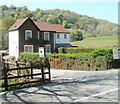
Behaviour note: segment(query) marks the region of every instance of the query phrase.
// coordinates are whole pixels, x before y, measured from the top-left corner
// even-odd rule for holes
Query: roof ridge
[[[60,24],[54,24],[45,22],[37,21],[32,21],[35,22],[44,23],[52,25],[62,25]]]

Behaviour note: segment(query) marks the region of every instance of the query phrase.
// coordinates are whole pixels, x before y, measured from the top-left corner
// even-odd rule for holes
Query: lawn
[[[99,37],[95,37],[87,38],[81,41],[73,42],[71,42],[71,45],[85,48],[110,48],[114,46],[117,46],[118,44],[118,37],[116,36],[103,36]]]

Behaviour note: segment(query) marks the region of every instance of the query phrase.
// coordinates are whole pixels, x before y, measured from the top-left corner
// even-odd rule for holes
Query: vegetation
[[[71,41],[79,41],[83,40],[83,33],[82,35],[81,31],[76,30],[72,32],[71,31],[70,37]]]
[[[2,13],[3,15],[1,20],[0,21],[0,29],[2,32],[2,49],[7,49],[8,47],[8,31],[7,31],[10,26],[18,19],[27,18],[25,17],[30,17],[32,20],[37,21],[46,22],[56,24],[60,24],[62,25],[71,32],[75,30],[81,31],[80,32],[85,35],[82,36],[85,38],[91,37],[104,36],[110,36],[117,35],[117,30],[118,26],[117,25],[104,20],[100,20],[92,17],[89,17],[85,15],[78,14],[74,12],[72,12],[68,10],[61,10],[57,9],[49,10],[42,10],[38,8],[37,7],[35,11],[30,11],[26,6],[22,7],[17,7],[13,5],[12,5],[9,7],[5,6],[7,5],[2,5],[1,7],[0,5],[0,9],[2,9]],[[71,41],[74,41],[72,37]],[[77,37],[77,41],[79,40]],[[81,41],[81,38],[80,39]]]
[[[69,48],[62,47],[58,48],[58,53],[68,53],[72,54],[81,53],[89,53],[95,50],[94,48]]]
[[[76,70],[74,69],[83,70],[99,70],[108,69],[112,67],[113,67],[113,65],[112,60],[113,62],[112,53],[112,49],[97,49],[93,51],[91,48],[92,51],[87,52],[86,50],[86,52],[80,51],[82,52],[72,54],[68,53],[67,54],[63,53],[58,53],[52,54],[50,53],[46,54],[46,56],[50,61],[52,69],[53,68],[69,69]],[[38,53],[22,53],[21,52],[20,57],[21,60],[25,60],[26,59],[27,61],[35,59],[33,60],[35,61],[39,61],[39,57]]]
[[[85,48],[112,48],[113,46],[117,46],[118,44],[118,37],[116,36],[103,36],[101,37],[95,37],[87,38],[81,41],[73,42],[71,42],[71,45],[80,47]]]

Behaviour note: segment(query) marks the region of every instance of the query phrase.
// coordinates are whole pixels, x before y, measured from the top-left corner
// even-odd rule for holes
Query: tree
[[[77,30],[76,30],[70,33],[70,40],[73,41],[79,41],[83,40],[83,35],[81,31]]]
[[[8,29],[12,26],[15,21],[15,19],[11,17],[4,17],[2,20],[2,49],[7,49],[8,47]]]
[[[57,19],[58,17],[58,21],[61,25],[63,20],[63,15],[62,14],[58,14]]]
[[[10,17],[4,17],[2,20],[2,29],[3,31],[7,31],[14,23],[16,20],[14,18]]]
[[[38,8],[36,8],[35,13],[41,12],[40,11],[40,9]]]
[[[47,22],[49,23],[58,24],[58,17],[56,15],[55,17],[51,17],[47,18]]]
[[[12,10],[16,10],[16,6],[12,5],[8,8]]]
[[[2,11],[7,10],[8,10],[8,7],[5,5],[4,5],[0,7],[1,10],[2,8]]]
[[[68,26],[68,25],[67,21],[63,20],[62,23],[62,27],[63,25],[66,29]]]

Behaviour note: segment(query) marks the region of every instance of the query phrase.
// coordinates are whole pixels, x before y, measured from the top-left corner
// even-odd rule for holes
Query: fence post
[[[48,67],[49,75],[49,81],[51,81],[51,77],[50,68],[50,63],[48,63]]]
[[[8,91],[8,86],[7,73],[7,67],[6,69],[5,64],[3,69],[4,73],[4,79],[5,91]]]
[[[33,67],[32,69],[33,66],[31,61],[30,60],[31,71],[31,75],[33,75]],[[31,79],[33,79],[33,76],[31,76]]]
[[[44,77],[44,67],[42,63],[41,65],[41,69],[42,79],[43,84],[45,80]]]
[[[17,60],[15,63],[16,63],[17,68],[19,68],[19,64]],[[18,77],[20,74],[20,70],[17,70]]]
[[[26,60],[24,60],[24,64],[26,65]]]

